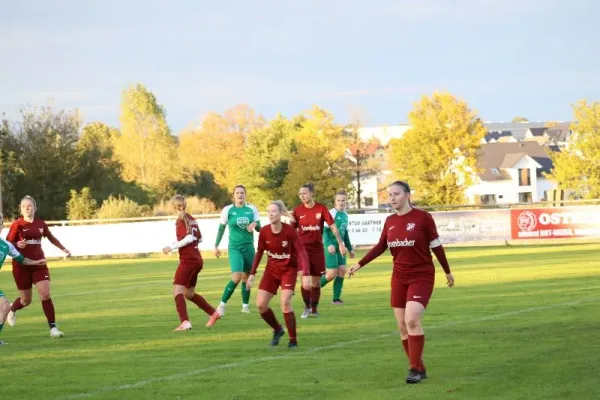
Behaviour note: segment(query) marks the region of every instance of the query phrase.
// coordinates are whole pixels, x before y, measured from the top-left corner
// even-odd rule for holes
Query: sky
[[[407,124],[409,111],[421,96],[445,90],[466,101],[486,121],[502,122],[521,115],[533,121],[572,119],[572,104],[580,99],[600,100],[600,27],[596,18],[600,13],[600,2],[595,0],[257,0],[177,0],[167,1],[145,0],[0,0],[0,113],[17,119],[20,107],[51,105],[58,108],[80,109],[85,121],[99,120],[118,127],[121,90],[140,82],[152,91],[167,111],[167,120],[174,133],[198,124],[209,111],[221,112],[238,104],[247,104],[269,119],[279,113],[292,116],[316,104],[332,112],[340,124],[358,117],[365,126]]]

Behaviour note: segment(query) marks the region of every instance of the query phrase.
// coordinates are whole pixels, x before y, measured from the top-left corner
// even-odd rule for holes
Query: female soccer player
[[[34,261],[24,257],[18,252],[12,244],[0,238],[0,269],[1,269],[7,256],[11,256],[16,262],[25,265],[44,265],[47,261],[44,259]],[[2,290],[0,290],[0,332],[2,331],[4,323],[11,307]],[[3,224],[3,217],[0,213],[0,231],[2,230]],[[0,345],[6,344],[1,340],[0,341]]]
[[[446,274],[447,284],[451,288],[454,284],[454,278],[452,274],[432,216],[428,212],[413,208],[410,202],[410,187],[405,181],[395,181],[390,188],[390,203],[396,212],[386,218],[379,242],[356,264],[349,269],[349,277],[389,248],[393,258],[393,271],[391,281],[391,303],[401,335],[402,343],[410,363],[410,369],[405,383],[418,383],[427,376],[422,359],[424,344],[424,332],[421,324],[421,320],[432,293],[434,285],[435,271],[430,249],[432,249]]]
[[[198,244],[201,240],[202,236],[197,222],[190,214],[186,213],[186,201],[184,196],[180,195],[175,195],[172,200],[173,207],[178,214],[178,218],[176,222],[176,236],[178,241],[170,245],[163,248],[163,253],[168,254],[173,250],[178,249],[180,262],[175,274],[173,285],[173,291],[177,313],[178,313],[181,323],[174,331],[184,331],[192,329],[192,325],[189,320],[185,298],[195,304],[211,317],[205,326],[210,327],[220,318],[218,312],[200,295],[195,293],[195,289],[198,275],[203,267],[203,260],[198,249]]]
[[[224,290],[220,303],[217,309],[222,317],[225,312],[226,304],[241,281],[242,283],[242,312],[250,313],[249,304],[250,294],[245,285],[255,254],[253,230],[260,231],[259,213],[255,206],[246,203],[246,187],[239,185],[234,188],[233,195],[234,204],[227,206],[222,210],[221,219],[215,246],[215,257],[220,257],[221,253],[218,247],[224,234],[225,228],[229,226],[228,256],[232,275]]]
[[[285,332],[277,320],[269,304],[270,300],[277,294],[278,287],[282,288],[281,299],[281,307],[288,331],[289,339],[288,348],[297,348],[296,319],[291,303],[296,283],[299,265],[303,274],[302,287],[306,289],[310,289],[310,274],[307,254],[293,227],[280,221],[283,214],[293,222],[293,218],[289,213],[282,201],[274,201],[267,208],[270,225],[263,227],[259,234],[258,250],[254,259],[251,271],[246,284],[249,291],[253,284],[257,270],[264,252],[268,253],[268,261],[260,283],[257,298],[257,305],[262,318],[274,329],[271,345],[276,346]]]
[[[30,304],[32,299],[32,285],[36,286],[39,296],[42,301],[42,307],[50,329],[50,338],[59,338],[63,336],[63,332],[59,331],[55,319],[55,311],[50,292],[50,272],[45,262],[34,266],[25,266],[13,259],[12,262],[14,279],[20,295],[12,304],[7,319],[8,324],[13,327],[16,323],[16,312]],[[37,210],[36,203],[32,197],[27,195],[20,202],[21,217],[13,222],[5,239],[18,248],[25,257],[34,260],[40,260],[46,258],[42,249],[42,238],[46,237],[51,243],[63,251],[68,258],[72,253],[58,241],[50,231],[47,225],[43,220],[34,218]]]
[[[321,276],[320,283],[321,288],[334,279],[333,288],[333,297],[332,304],[343,304],[341,297],[345,273],[346,259],[340,252],[338,243],[327,223],[324,228],[323,239],[325,247],[326,274]],[[335,221],[335,225],[343,238],[345,246],[350,253],[350,258],[354,258],[354,254],[350,240],[348,230],[348,215],[345,210],[347,205],[347,194],[345,190],[341,190],[336,193],[334,200],[335,207],[330,210],[330,212]]]
[[[293,210],[293,217],[298,235],[305,248],[308,255],[310,264],[311,286],[310,290],[302,288],[302,296],[305,304],[305,308],[301,318],[305,319],[311,316],[318,316],[318,305],[320,297],[320,277],[326,272],[323,240],[322,236],[324,227],[324,223],[327,223],[339,244],[340,254],[345,255],[347,251],[334,220],[326,206],[320,203],[314,201],[315,190],[313,184],[309,183],[301,186],[299,193],[299,197],[302,203]]]

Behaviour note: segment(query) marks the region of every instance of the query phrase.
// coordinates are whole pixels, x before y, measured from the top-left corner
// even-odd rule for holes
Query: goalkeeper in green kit
[[[45,265],[47,260],[43,259],[34,261],[24,257],[20,254],[12,244],[0,238],[0,269],[1,269],[7,256],[11,256],[16,262],[26,265]],[[6,298],[2,290],[0,290],[0,332],[2,331],[4,323],[8,314],[10,311],[10,303]],[[3,226],[3,217],[0,213],[0,232]],[[1,340],[0,341],[0,345],[6,344]]]
[[[323,287],[333,280],[333,297],[332,304],[338,305],[343,304],[341,297],[345,273],[346,259],[339,251],[339,245],[334,235],[326,224],[323,234],[323,239],[325,250],[326,274],[321,276],[321,282],[320,286]],[[331,209],[330,213],[334,219],[338,230],[351,257],[354,258],[354,252],[350,240],[348,230],[348,215],[345,210],[347,205],[347,194],[343,189],[337,192],[334,200],[335,208]]]
[[[234,204],[227,206],[222,210],[219,229],[215,245],[215,257],[220,257],[221,253],[218,247],[222,239],[226,227],[229,227],[228,257],[232,274],[231,279],[226,286],[217,310],[222,317],[225,312],[225,306],[238,285],[242,282],[241,288],[242,292],[242,313],[250,313],[249,304],[250,292],[245,285],[255,256],[254,237],[253,231],[259,232],[261,227],[257,207],[246,203],[246,190],[244,186],[239,185],[234,188],[233,195]]]

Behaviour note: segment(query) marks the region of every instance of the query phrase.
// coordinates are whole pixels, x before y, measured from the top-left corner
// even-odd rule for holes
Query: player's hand
[[[302,288],[305,290],[310,291],[311,289],[311,276],[309,275],[307,275],[302,277]]]
[[[68,249],[64,249],[63,252],[65,253],[66,257],[70,257],[72,254]]]
[[[451,288],[453,287],[455,283],[454,278],[452,273],[448,273],[450,274],[446,274],[447,282],[447,286]]]
[[[335,255],[336,251],[335,246],[331,245],[328,246],[328,251],[331,255]]]
[[[349,253],[350,254],[350,258],[353,259],[355,258],[355,253],[352,249]]]
[[[255,275],[249,275],[246,284],[246,288],[249,292],[251,289],[255,279]]]
[[[342,256],[345,256],[347,253],[347,249],[343,243],[341,243],[339,247],[340,247],[340,252]]]
[[[252,233],[256,227],[257,226],[257,222],[255,221],[251,223],[246,227],[248,228],[246,228],[248,232]]]
[[[34,261],[33,265],[45,265],[47,262],[48,261],[44,258],[39,260]]]
[[[220,249],[219,251],[218,247],[215,247],[214,252],[215,256],[217,259],[220,258],[221,254]]]
[[[22,240],[17,242],[17,247],[22,249],[26,247],[27,244],[25,239]]]
[[[362,267],[357,263],[353,265],[348,269],[348,277],[350,278]]]
[[[165,246],[162,251],[163,251],[164,254],[169,254],[171,251],[171,247],[169,246]]]

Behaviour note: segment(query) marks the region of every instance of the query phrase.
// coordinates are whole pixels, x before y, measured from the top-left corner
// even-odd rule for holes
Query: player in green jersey
[[[234,204],[227,206],[222,210],[219,229],[215,245],[215,254],[218,258],[221,254],[219,246],[226,227],[229,227],[228,255],[232,276],[225,288],[217,310],[221,316],[225,314],[225,306],[238,285],[242,281],[242,312],[250,313],[249,305],[250,293],[245,284],[252,266],[255,252],[253,231],[259,232],[261,227],[257,207],[246,203],[246,188],[240,184],[234,188],[233,195]]]
[[[7,256],[11,257],[16,261],[25,265],[44,265],[47,261],[43,259],[35,261],[26,258],[21,255],[12,244],[0,238],[0,270]],[[0,290],[0,332],[2,331],[4,323],[8,314],[10,311],[10,303],[6,298],[2,290]],[[0,213],[0,232],[3,226],[3,217]],[[0,341],[0,345],[6,344],[1,340]]]
[[[326,269],[326,274],[321,276],[321,282],[320,286],[323,287],[333,280],[333,299],[332,304],[343,304],[341,297],[345,273],[346,257],[340,253],[339,246],[335,236],[326,223],[323,234],[323,240],[325,249]],[[347,194],[344,190],[340,190],[336,194],[334,201],[335,206],[330,212],[335,221],[335,224],[342,238],[347,249],[350,253],[350,257],[354,259],[354,254],[350,240],[348,230],[348,215],[345,210],[347,205]]]

